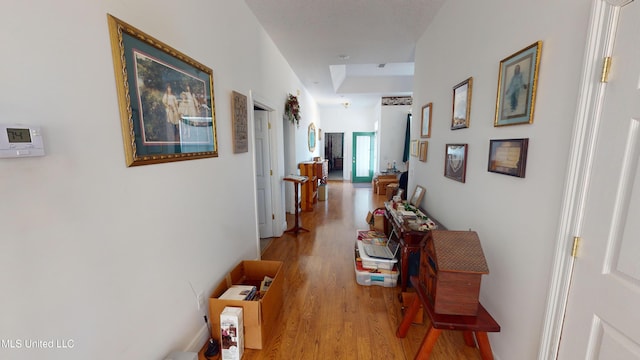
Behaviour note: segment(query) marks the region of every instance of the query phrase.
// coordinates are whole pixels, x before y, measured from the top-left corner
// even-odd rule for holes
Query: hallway
[[[357,284],[355,278],[353,252],[356,230],[368,227],[365,220],[368,211],[381,206],[386,199],[384,195],[374,195],[371,188],[356,188],[349,182],[328,182],[328,200],[317,202],[313,212],[302,212],[301,225],[311,231],[294,236],[289,234],[273,239],[262,255],[263,260],[279,260],[284,262],[285,290],[286,294],[278,322],[264,350],[245,349],[243,360],[260,359],[412,359],[417,351],[426,330],[424,325],[413,325],[405,339],[398,339],[395,335],[396,329],[402,318],[401,305],[398,298],[401,288],[368,287]],[[465,346],[461,333],[445,331],[439,338],[432,356],[432,360],[480,359],[479,351]],[[293,223],[293,216],[288,214],[289,226]]]

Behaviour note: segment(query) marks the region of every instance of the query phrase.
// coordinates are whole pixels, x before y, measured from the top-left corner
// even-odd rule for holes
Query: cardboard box
[[[223,311],[220,315],[220,332],[221,340],[220,344],[222,360],[241,360],[244,350],[244,343],[243,312],[241,307],[225,307]]]
[[[246,260],[239,263],[218,285],[209,298],[209,306],[210,318],[214,329],[220,328],[220,315],[226,306],[243,307],[243,324],[245,331],[244,342],[245,348],[262,349],[266,342],[282,306],[284,277],[281,271],[283,263],[279,261]],[[266,275],[274,279],[268,289],[259,300],[250,301],[234,300],[224,300],[218,299],[230,286],[235,284],[254,285],[258,287]],[[220,341],[220,335],[214,332],[214,336]]]

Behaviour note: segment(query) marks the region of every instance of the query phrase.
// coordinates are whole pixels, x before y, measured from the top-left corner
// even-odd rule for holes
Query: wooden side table
[[[416,291],[417,295],[412,303],[405,313],[403,319],[396,332],[396,336],[400,338],[405,337],[417,312],[422,304],[429,318],[430,322],[429,327],[420,347],[414,359],[424,360],[429,359],[438,337],[443,330],[455,330],[463,332],[464,340],[467,346],[475,347],[477,343],[481,356],[482,360],[493,360],[493,355],[487,334],[487,332],[500,332],[500,326],[480,303],[477,316],[449,315],[435,314],[433,306],[428,300],[424,291],[419,284],[418,276],[411,276],[410,281]]]
[[[304,231],[309,232],[309,230],[301,227],[299,219],[299,210],[300,206],[299,201],[299,185],[307,182],[309,177],[304,176],[290,175],[283,178],[284,181],[288,181],[293,183],[294,188],[295,210],[295,221],[293,227],[285,231],[285,233],[289,233],[289,232],[293,233],[297,235],[299,231]]]

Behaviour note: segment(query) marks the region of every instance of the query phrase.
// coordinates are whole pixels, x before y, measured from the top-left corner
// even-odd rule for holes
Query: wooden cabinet
[[[489,272],[483,253],[477,233],[472,231],[459,231],[431,230],[428,235],[422,249],[420,260],[420,267],[419,282],[435,312],[440,314],[477,316],[479,305],[479,294],[482,275]]]
[[[318,185],[321,183],[326,183],[328,176],[328,160],[319,160],[317,161],[308,161],[299,163],[300,175],[307,176],[309,180],[301,186],[301,209],[304,211],[313,211],[313,206],[318,202]]]

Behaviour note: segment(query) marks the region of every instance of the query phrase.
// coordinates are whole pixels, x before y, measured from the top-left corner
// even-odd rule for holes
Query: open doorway
[[[329,169],[328,180],[335,180],[342,181],[344,178],[344,133],[325,133],[325,156],[328,161]]]

